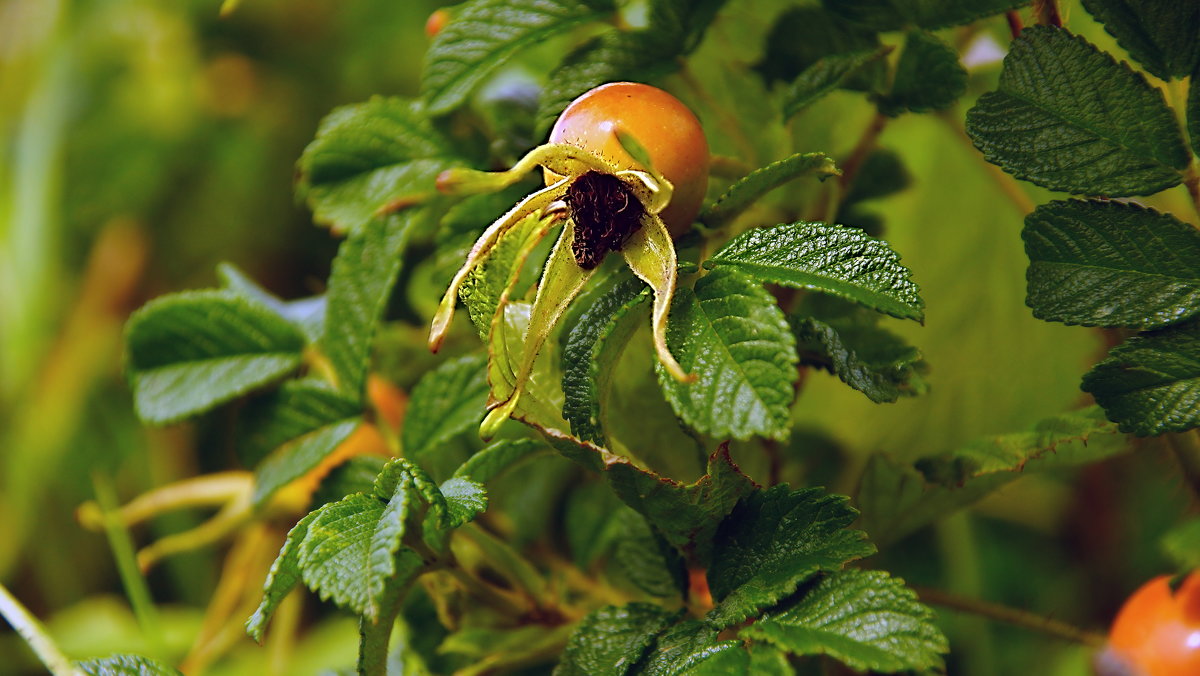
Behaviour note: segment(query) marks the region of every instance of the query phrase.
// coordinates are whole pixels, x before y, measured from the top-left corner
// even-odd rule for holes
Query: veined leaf
[[[716,438],[746,439],[758,435],[781,440],[789,434],[790,405],[794,397],[794,385],[797,379],[795,340],[774,298],[758,283],[733,270],[715,270],[697,282],[694,290],[683,288],[676,293],[668,324],[668,345],[685,371],[697,375],[697,382],[682,383],[672,377],[658,364],[659,382],[676,413],[693,429]]]
[[[876,325],[873,321],[851,315],[847,317],[825,320],[814,317],[789,317],[796,335],[802,363],[827,369],[853,388],[859,390],[876,403],[893,402],[903,396],[914,396],[925,391],[925,384],[920,375],[927,369],[920,352],[893,333]]]
[[[1005,59],[998,90],[984,95],[967,115],[967,131],[988,161],[1019,177],[1055,191],[1121,196],[1150,194],[1178,184],[1190,159],[1175,119],[1162,94],[1141,75],[1066,30],[1037,25],[1026,30],[1015,40]]]
[[[1010,10],[1028,4],[1029,0],[822,0],[824,7],[850,21],[878,31],[892,31],[915,25],[927,29],[934,29],[970,23],[978,19]]]
[[[473,520],[480,513],[486,510],[488,503],[487,495],[482,485],[473,481],[459,477],[452,477],[440,485],[439,489],[446,501],[447,519],[447,528],[456,528]]]
[[[418,204],[436,195],[435,179],[442,170],[462,164],[447,142],[433,127],[418,103],[398,98],[375,97],[366,102],[339,107],[323,120],[314,139],[305,150],[298,164],[301,174],[299,193],[309,201],[316,220],[340,231],[352,232],[364,227],[384,208],[399,203]]]
[[[125,339],[128,371],[138,415],[143,421],[158,424],[170,423],[202,412],[279,378],[294,370],[300,363],[306,337],[299,329],[267,308],[222,291],[202,291],[174,294],[151,301],[133,315],[127,324]]]
[[[1119,424],[1122,431],[1147,436],[1170,432],[1180,432],[1200,426],[1200,320],[1135,337],[1111,350],[1108,357],[1099,363],[1083,378],[1082,389],[1093,395],[1110,419]]]
[[[905,111],[923,112],[948,108],[966,91],[967,73],[960,63],[956,50],[933,35],[922,31],[909,31],[898,61],[891,91],[880,100],[880,109],[885,115],[896,116]]]
[[[788,119],[835,90],[842,87],[872,64],[878,62],[891,48],[878,48],[870,51],[859,51],[840,54],[830,54],[822,57],[802,72],[790,85],[784,100],[784,120]]]
[[[264,596],[258,607],[246,623],[247,634],[260,644],[267,624],[278,606],[301,580],[299,557],[301,544],[307,536],[309,526],[324,507],[309,513],[293,526],[288,533],[283,546],[269,570],[264,586]]]
[[[649,0],[648,5],[648,26],[679,46],[681,53],[687,54],[694,50],[699,44],[707,28],[721,9],[727,4],[728,0]]]
[[[368,366],[375,333],[400,268],[401,257],[411,225],[418,216],[412,209],[405,212],[369,222],[354,232],[342,243],[332,265],[327,294],[328,307],[321,345],[333,368],[339,390],[357,400],[362,400]]]
[[[831,159],[823,153],[806,153],[793,155],[755,170],[735,183],[712,205],[698,218],[711,227],[718,227],[732,220],[765,194],[792,180],[811,173],[821,180],[841,173]]]
[[[617,537],[613,551],[613,559],[624,577],[638,589],[654,597],[680,599],[687,585],[684,560],[664,539],[653,531],[646,520],[639,515],[631,516],[626,511],[626,518],[622,519],[623,529]]]
[[[1200,4],[1173,0],[1083,0],[1083,5],[1106,29],[1130,55],[1154,75],[1164,80],[1189,76],[1200,63]]]
[[[628,277],[610,286],[601,287],[600,294],[567,330],[567,338],[563,349],[562,360],[564,402],[563,417],[570,423],[572,434],[581,439],[605,445],[604,402],[611,383],[615,365],[637,325],[634,320],[639,314],[632,311],[649,296],[644,283],[638,278]],[[586,296],[580,299],[585,302],[590,299]]]
[[[482,355],[469,355],[446,362],[424,376],[412,391],[401,437],[406,456],[418,461],[423,455],[436,452],[439,446],[453,438],[476,427],[482,419],[487,401],[486,358]]]
[[[644,603],[632,603],[625,606],[607,606],[591,612],[578,625],[572,635],[554,672],[555,676],[591,676],[595,675],[624,676],[644,655],[654,641],[655,636],[670,624],[677,615],[658,606]]]
[[[798,288],[806,288],[832,294],[899,318],[923,321],[924,303],[908,269],[901,265],[899,256],[883,241],[872,238],[856,228],[830,224],[797,222],[764,229],[750,230],[730,242],[705,263],[705,267],[731,267],[758,280]]]
[[[933,611],[918,601],[915,593],[899,579],[890,577],[886,572],[849,569],[831,574],[794,604],[782,611],[773,611],[741,631],[741,635],[769,642],[796,656],[826,654],[859,671],[893,673],[901,671],[935,669],[943,665],[940,655],[949,651],[948,642],[936,625]]]
[[[239,439],[239,453],[246,464],[256,465],[254,500],[255,505],[264,504],[277,490],[307,473],[319,464],[361,424],[362,408],[358,403],[339,394],[321,381],[306,379],[286,383],[277,391],[260,400],[253,402],[244,415],[245,423]]]
[[[284,319],[292,323],[304,333],[310,343],[318,342],[325,321],[326,299],[324,295],[310,297],[292,301],[284,301],[260,286],[240,269],[228,262],[223,262],[217,265],[217,273],[226,290],[249,301],[259,303],[267,307]]]
[[[551,450],[544,443],[530,439],[501,439],[484,448],[471,457],[456,470],[454,476],[469,479],[475,482],[486,483],[509,468],[525,460],[540,456]]]
[[[784,484],[750,493],[722,523],[717,533],[708,580],[714,598],[718,603],[705,619],[714,627],[723,628],[739,623],[794,592],[798,586],[819,572],[840,570],[845,563],[874,553],[875,549],[863,532],[846,528],[859,516],[846,497],[827,494],[820,487],[793,491]]]
[[[472,0],[461,7],[450,22],[438,34],[426,54],[422,74],[422,94],[431,113],[438,114],[449,112],[465,103],[472,91],[492,73],[523,49],[534,46],[557,34],[567,31],[583,23],[600,19],[616,10],[612,0]]]
[[[877,33],[846,21],[836,14],[821,6],[802,6],[791,8],[780,14],[767,37],[763,60],[754,67],[769,82],[794,80],[826,57],[875,52],[881,46]],[[873,91],[881,85],[887,64],[877,61],[844,84],[847,89]]]
[[[710,560],[713,539],[718,527],[739,501],[755,489],[754,483],[733,464],[725,444],[708,458],[707,473],[692,484],[683,484],[639,469],[627,463],[615,463],[607,468],[606,477],[618,497],[640,514],[673,546],[686,554],[691,561],[703,565]]]
[[[133,655],[114,655],[109,657],[86,660],[78,663],[79,669],[89,676],[181,676],[182,672],[170,666],[149,658]]]
[[[999,487],[1035,472],[1092,463],[1126,450],[1128,446],[1127,436],[1118,433],[1117,426],[1106,421],[1097,406],[1086,410],[1045,419],[1029,431],[981,439],[956,452],[918,462],[916,466],[900,464],[883,455],[872,456],[864,472],[857,501],[864,513],[862,525],[872,536],[872,540],[881,546],[896,542],[920,528],[975,502]]]
[[[1026,301],[1039,319],[1082,325],[1147,329],[1160,328],[1200,313],[1200,231],[1168,215],[1133,204],[1074,200],[1049,202],[1027,216],[1022,234],[1031,263],[1027,273],[1028,293]]]
[[[715,676],[732,673],[744,673],[744,670],[711,669],[719,660],[726,666],[722,658],[731,652],[744,654],[740,640],[721,641],[717,640],[717,632],[698,620],[686,620],[667,629],[657,637],[652,650],[636,672],[641,676],[679,676],[683,674],[694,674],[698,676]]]

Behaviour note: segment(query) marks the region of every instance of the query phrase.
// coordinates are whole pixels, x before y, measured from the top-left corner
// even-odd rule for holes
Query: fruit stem
[[[922,602],[968,613],[1007,623],[1068,641],[1095,648],[1103,646],[1106,641],[1105,636],[1097,632],[1086,630],[1061,621],[1031,612],[980,600],[961,597],[941,590],[924,587],[914,587]]]

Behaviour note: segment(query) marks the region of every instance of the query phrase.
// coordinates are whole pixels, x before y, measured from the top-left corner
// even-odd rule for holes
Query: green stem
[[[83,676],[82,671],[68,658],[61,651],[48,634],[43,626],[4,586],[0,584],[0,613],[33,650],[38,657],[54,676]]]
[[[982,584],[980,573],[980,559],[969,514],[959,512],[939,522],[936,528],[939,549],[946,568],[946,576],[950,589],[960,597],[975,598],[981,596]],[[997,673],[994,647],[989,627],[979,618],[967,617],[958,624],[958,641],[965,664],[964,674],[972,676],[993,676]]]
[[[1099,647],[1104,645],[1105,637],[1101,634],[1083,629],[1067,623],[1027,611],[975,599],[962,597],[940,590],[928,588],[916,588],[920,600],[928,604],[940,606],[1011,624],[1068,641],[1082,644],[1091,647]]]
[[[129,601],[140,627],[157,654],[164,654],[158,614],[145,580],[138,567],[131,537],[120,515],[114,488],[108,478],[98,472],[93,474],[93,488],[103,517],[104,529]]]
[[[394,579],[390,580],[379,605],[379,616],[373,621],[364,616],[360,618],[360,645],[357,671],[360,676],[387,676],[387,667],[390,639],[410,579],[406,578],[402,580]]]

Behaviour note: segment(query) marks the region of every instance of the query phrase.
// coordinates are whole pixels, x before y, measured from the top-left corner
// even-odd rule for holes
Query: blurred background
[[[221,441],[225,419],[218,415],[192,425],[146,430],[135,420],[121,366],[121,330],[128,313],[161,292],[215,285],[217,262],[230,261],[285,299],[320,293],[337,243],[293,197],[294,165],[319,122],[333,107],[379,95],[417,94],[428,14],[444,2],[413,0],[247,0],[223,13],[219,0],[0,0],[0,581],[45,622],[66,653],[75,659],[131,651],[179,660],[199,632],[227,551],[222,545],[168,558],[147,577],[160,632],[146,637],[123,591],[112,549],[104,534],[81,529],[74,513],[80,504],[110,492],[119,502],[172,481],[235,466]],[[930,366],[928,395],[880,407],[823,373],[810,375],[795,411],[805,439],[787,450],[837,464],[815,473],[837,490],[851,493],[868,454],[885,450],[904,460],[949,451],[979,436],[1023,430],[1037,420],[1084,404],[1077,379],[1107,348],[1100,332],[1035,321],[1023,303],[1025,259],[1019,234],[1025,207],[1048,200],[1049,193],[997,178],[962,133],[962,119],[973,98],[994,86],[1009,29],[1001,16],[944,36],[970,57],[971,93],[944,115],[905,115],[886,129],[879,143],[903,158],[912,187],[872,204],[890,241],[920,282],[929,309],[926,326],[889,325],[922,350]],[[1171,570],[1157,539],[1193,505],[1168,455],[1152,443],[1137,452],[1078,472],[1020,480],[975,508],[900,542],[873,562],[917,583],[1033,610],[1097,629],[1104,628],[1122,599],[1146,578]],[[698,110],[717,152],[765,163],[779,147],[846,155],[873,111],[861,94],[837,92],[783,128],[762,100],[770,85],[743,72],[762,59],[762,41],[781,12],[799,1],[731,0],[690,63],[721,110],[713,109],[674,75],[662,83]],[[1088,674],[1085,650],[1023,631],[947,613],[943,616],[956,652],[950,674]],[[357,638],[352,618],[326,612],[310,617],[286,673],[308,674],[353,663]],[[264,673],[268,657],[242,636],[208,674]],[[5,627],[0,630],[0,675],[43,673],[23,643]],[[1069,27],[1114,54],[1120,49],[1074,2],[1062,5]],[[535,83],[544,79],[557,42],[519,60],[505,72]],[[133,533],[139,544],[196,525],[204,514],[164,517]],[[1185,193],[1181,187],[1156,197],[1154,203],[1190,219]],[[739,128],[755,135],[756,150],[739,141]]]

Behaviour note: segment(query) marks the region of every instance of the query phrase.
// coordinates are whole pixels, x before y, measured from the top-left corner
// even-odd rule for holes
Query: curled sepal
[[[662,176],[655,173],[637,170],[626,170],[617,172],[616,176],[624,181],[642,203],[646,211],[653,214],[657,214],[663,211],[670,203],[674,190],[673,184]]]
[[[652,336],[658,360],[674,379],[686,383],[695,381],[696,375],[686,373],[669,351],[666,335],[668,317],[677,279],[677,259],[672,239],[663,221],[655,213],[647,212],[643,218],[641,228],[631,236],[621,251],[631,270],[651,287],[654,297],[652,316]]]
[[[508,170],[496,172],[489,172],[460,167],[445,170],[437,178],[437,189],[444,194],[465,195],[499,191],[516,183],[540,165],[558,176],[575,176],[589,170],[612,174],[617,171],[609,162],[589,151],[572,145],[562,144],[543,144],[530,151]]]
[[[490,255],[502,236],[525,218],[541,213],[553,202],[564,195],[568,181],[564,179],[544,189],[529,195],[491,225],[485,231],[475,243],[464,264],[457,272],[439,305],[432,321],[428,344],[430,349],[435,352],[439,349],[447,331],[455,309],[459,288],[475,268]]]
[[[504,311],[502,302],[494,318],[491,343],[492,357],[489,378],[491,389],[490,412],[481,425],[480,434],[485,440],[494,435],[499,426],[512,415],[533,370],[534,363],[547,338],[564,315],[570,303],[581,291],[595,270],[582,268],[576,263],[572,249],[574,225],[568,221],[547,261],[537,290],[522,343],[519,357],[512,359],[503,336]]]

